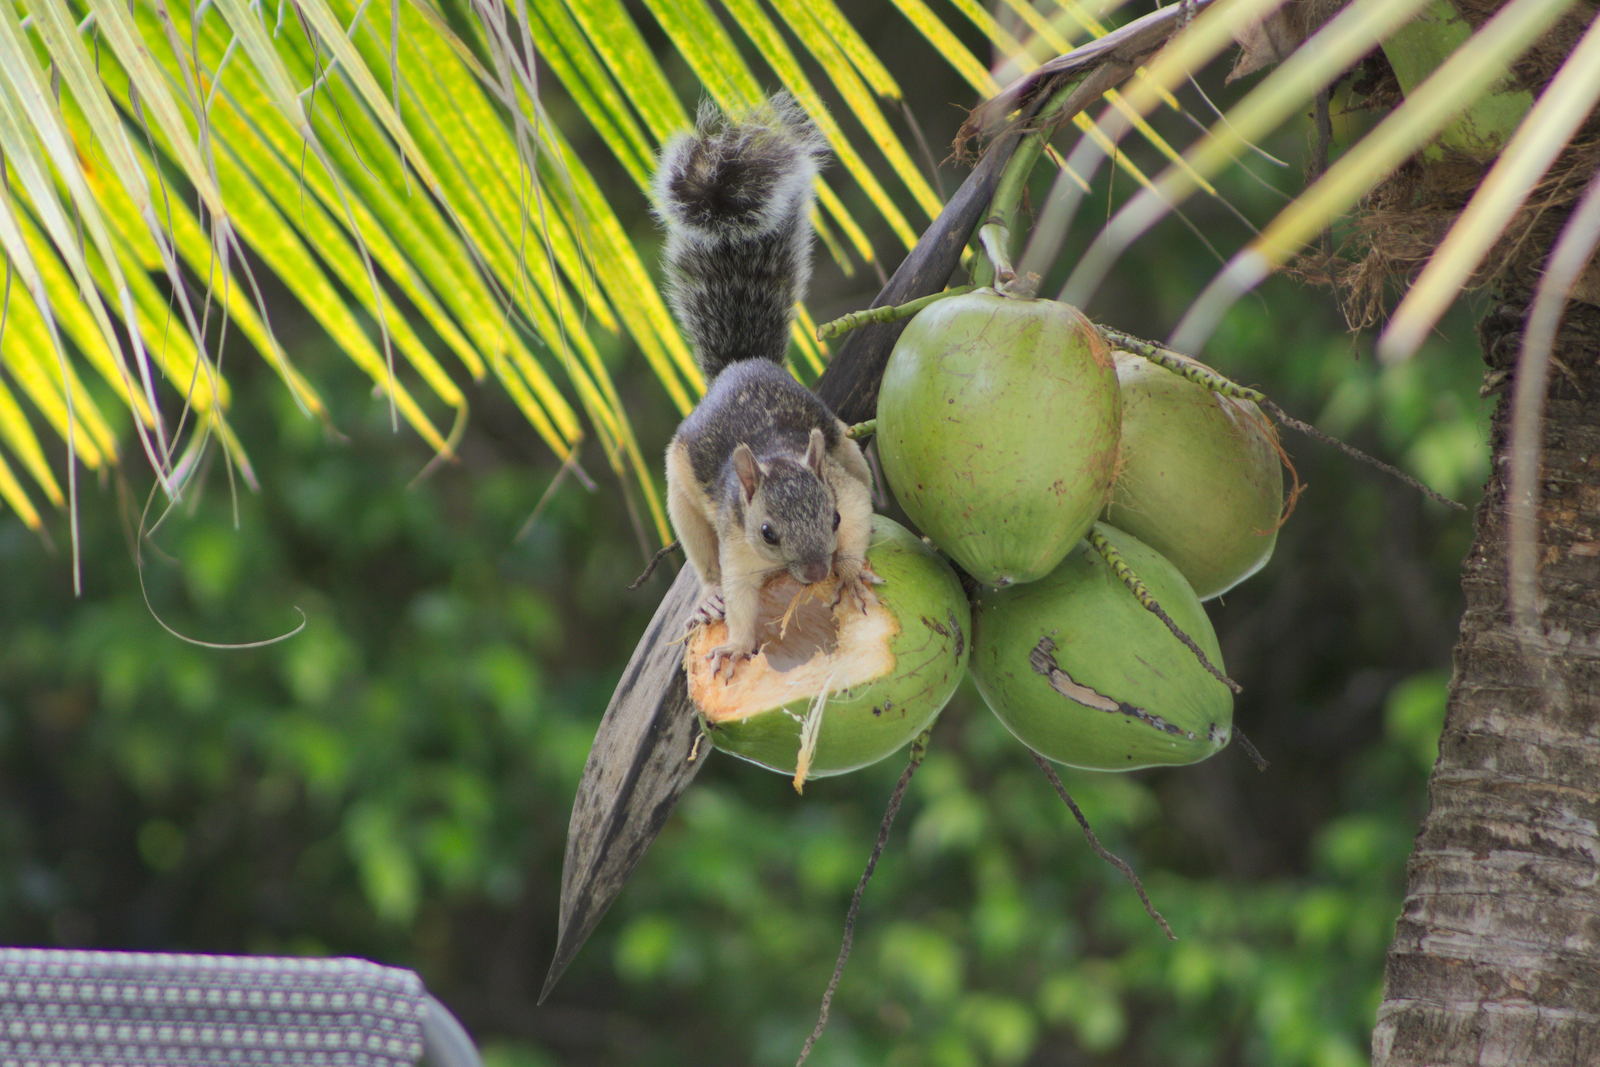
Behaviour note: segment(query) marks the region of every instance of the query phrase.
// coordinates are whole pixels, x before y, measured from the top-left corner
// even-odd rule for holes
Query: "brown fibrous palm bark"
[[[1375,1065],[1600,1065],[1600,308],[1570,303],[1557,343],[1543,426],[1537,524],[1539,623],[1517,628],[1508,609],[1506,485],[1509,402],[1496,406],[1491,441],[1494,463],[1463,572],[1465,603],[1440,751],[1430,782],[1430,809],[1421,826],[1407,871],[1407,890],[1390,955],[1373,1044]],[[1503,386],[1515,373],[1524,301],[1512,299],[1491,312],[1479,329],[1491,381]]]

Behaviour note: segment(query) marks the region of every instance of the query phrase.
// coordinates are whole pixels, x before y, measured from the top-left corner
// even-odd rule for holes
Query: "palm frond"
[[[25,470],[32,476],[43,491],[49,504],[59,507],[65,503],[65,497],[51,469],[43,448],[14,394],[0,381],[0,435],[9,451],[19,458]],[[38,528],[39,513],[29,504],[24,508],[14,506],[17,500],[27,501],[28,497],[22,485],[12,477],[8,484],[6,499],[24,518],[30,528]]]
[[[1528,633],[1539,633],[1538,572],[1539,476],[1543,446],[1543,412],[1555,341],[1567,302],[1584,271],[1592,269],[1600,242],[1600,175],[1591,177],[1553,247],[1530,306],[1514,383],[1507,484],[1509,605],[1514,625]]]
[[[688,411],[703,385],[638,244],[655,148],[687,123],[697,95],[736,108],[785,86],[821,121],[840,162],[819,190],[818,233],[845,272],[909,246],[940,204],[895,125],[902,89],[835,0],[646,0],[640,8],[700,84],[677,86],[622,0],[367,4],[352,0],[297,0],[279,11],[236,0],[175,6],[168,0],[32,0],[0,9],[0,151],[6,160],[0,226],[9,289],[0,341],[0,450],[51,504],[73,506],[74,470],[116,463],[122,432],[106,398],[126,406],[147,461],[170,496],[183,435],[221,441],[241,470],[248,462],[225,422],[235,391],[221,361],[223,337],[237,338],[267,360],[310,417],[330,419],[310,369],[278,340],[262,292],[268,274],[388,399],[395,416],[446,457],[470,403],[461,380],[494,379],[552,453],[571,463],[591,436],[613,471],[637,483],[659,536],[667,534],[654,463],[636,437],[616,379],[618,338],[636,350],[673,409]],[[1086,145],[1074,159],[1111,158],[1139,184],[1068,279],[1064,298],[1085,301],[1130,243],[1196,192],[1215,195],[1214,180],[1376,45],[1401,54],[1417,13],[1438,10],[1438,0],[1354,0],[1185,149],[1167,142],[1147,120],[1248,27],[1278,14],[1287,0],[1216,0],[1112,93],[1099,123],[1078,114]],[[1228,305],[1494,88],[1495,79],[1573,0],[1512,0],[1490,26],[1447,42],[1448,60],[1406,73],[1406,101],[1237,254],[1188,318],[1181,341],[1194,346]],[[895,0],[894,10],[933,56],[983,96],[1078,41],[1106,33],[1119,2],[1005,0],[996,11],[968,0]],[[1541,98],[1516,146],[1401,310],[1389,337],[1401,349],[1427,328],[1468,275],[1594,100],[1588,50]],[[620,200],[574,146],[603,145],[633,188]],[[0,500],[32,524],[40,515],[9,466],[0,475]],[[1151,145],[1166,163],[1150,175],[1117,147],[1131,133]],[[798,365],[814,375],[826,356],[800,315]],[[1050,255],[1064,223],[1041,228],[1025,262]],[[66,489],[40,433],[68,442]],[[1066,172],[1060,184],[1087,188],[1086,175]],[[975,33],[994,62],[965,43]],[[86,388],[85,372],[112,388]]]
[[[4,458],[0,455],[0,496],[19,516],[30,529],[39,529],[43,523],[37,510],[28,496],[22,484]],[[5,417],[6,412],[0,412],[0,418]]]
[[[7,305],[0,357],[18,391],[0,404],[0,442],[52,503],[63,495],[33,425],[38,418],[68,444],[67,470],[116,462],[118,433],[80,380],[79,361],[95,369],[132,413],[145,456],[170,497],[180,490],[171,476],[185,433],[233,442],[225,426],[233,389],[220,364],[222,337],[239,337],[272,365],[311,417],[330,418],[308,373],[277,338],[257,271],[274,276],[300,309],[385,394],[396,416],[445,456],[468,405],[457,376],[495,377],[547,446],[565,461],[593,433],[613,469],[639,482],[658,533],[666,532],[653,463],[644,460],[604,351],[619,332],[633,341],[673,407],[687,412],[703,384],[624,218],[642,216],[655,146],[687,122],[688,110],[626,9],[617,0],[532,0],[523,10],[484,0],[459,13],[422,0],[405,5],[309,0],[270,10],[238,0],[179,6],[165,0],[32,0],[0,11],[0,149],[7,162],[0,239],[17,292]],[[900,102],[900,89],[835,3],[778,3],[775,17],[747,0],[730,0],[718,10],[705,3],[645,5],[713,99],[729,107],[759,99],[775,77],[823,121],[841,162],[835,177],[860,189],[873,221],[904,247],[939,206],[928,177],[911,160],[882,106]],[[543,109],[539,70],[547,70],[639,190],[637,202],[618,208]],[[866,225],[831,185],[821,191],[823,238],[846,270],[879,257]],[[865,131],[852,134],[826,116],[812,61]],[[2,498],[32,523],[38,514],[19,487]],[[757,48],[766,72],[748,66],[730,24]],[[819,371],[824,352],[803,335],[800,358]],[[866,150],[888,163],[897,186],[886,186]]]

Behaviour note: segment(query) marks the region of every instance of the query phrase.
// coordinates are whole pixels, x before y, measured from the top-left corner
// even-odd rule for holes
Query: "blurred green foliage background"
[[[305,335],[299,357],[333,401],[336,431],[306,419],[258,362],[236,360],[237,422],[263,486],[233,498],[220,472],[135,549],[144,478],[84,487],[85,594],[72,597],[63,519],[53,548],[0,517],[0,944],[362,956],[417,969],[501,1065],[790,1063],[810,1028],[899,759],[795,793],[785,778],[715,757],[547,1005],[533,1006],[553,944],[566,816],[599,715],[666,581],[626,593],[645,556],[617,483],[563,479],[534,514],[559,473],[502,395],[480,389],[458,463],[436,467],[348,366]],[[1364,1063],[1383,964],[1442,715],[1467,523],[1317,445],[1286,440],[1307,489],[1267,569],[1212,608],[1230,674],[1246,686],[1235,719],[1272,763],[1260,774],[1235,749],[1194,767],[1111,775],[1066,771],[1064,779],[1108,846],[1134,864],[1181,940],[1168,943],[1117,874],[1093,856],[1032,761],[965,686],[944,714],[865,902],[852,959],[814,1063],[1343,1067]],[[1204,359],[1298,413],[1471,502],[1487,467],[1476,345],[1467,317],[1454,318],[1417,361],[1380,370],[1322,293],[1278,278],[1233,313]],[[1144,240],[1088,310],[1098,320],[1155,338],[1171,327],[1218,262],[1181,224]],[[1226,198],[1259,224],[1300,180],[1307,136],[1295,129],[1268,147],[1291,165],[1232,177]],[[612,352],[643,442],[665,445],[672,413],[633,353]],[[819,321],[867,302],[878,284],[819,263],[812,307]],[[949,140],[964,93],[908,73],[930,141]],[[1222,207],[1202,203],[1189,214],[1195,228],[1228,249],[1246,232]],[[1078,224],[1084,243],[1127,181],[1103,175]],[[185,643],[156,621],[209,643],[255,642],[296,627],[282,642],[231,651]],[[643,202],[632,212],[640,241],[655,240]]]

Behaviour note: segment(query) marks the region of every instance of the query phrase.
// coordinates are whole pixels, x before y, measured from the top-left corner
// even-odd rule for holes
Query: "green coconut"
[[[1221,594],[1263,567],[1273,553],[1284,500],[1282,466],[1274,428],[1254,403],[1218,394],[1129,352],[1114,353],[1122,397],[1121,462],[1104,518],[1166,556],[1184,575],[1202,601]]]
[[[1092,547],[1083,541],[1048,577],[1026,585],[984,593],[975,607],[971,672],[986,702],[1012,733],[1033,750],[1063,764],[1094,770],[1129,770],[1155,765],[1189,764],[1206,758],[1226,745],[1231,737],[1232,695],[1152,613],[1145,609]],[[1126,532],[1101,524],[1097,526],[1174,621],[1221,670],[1222,661],[1215,634],[1203,607],[1177,568]]]
[[[693,631],[685,655],[689,689],[711,742],[718,748],[794,778],[797,789],[805,778],[841,774],[876,762],[894,753],[926,728],[946,705],[962,676],[969,649],[970,613],[966,597],[952,569],[939,555],[899,524],[876,514],[867,559],[881,580],[866,611],[848,595],[835,606],[836,584],[832,579],[806,587],[782,572],[763,589],[761,651],[719,678],[707,654],[726,640],[726,625],[720,620]]]
[[[1097,330],[1078,310],[1059,302],[1008,296],[984,289],[936,302],[917,314],[902,333],[887,363],[879,394],[877,440],[886,479],[909,517],[950,557],[983,583],[998,586],[1035,580],[1051,572],[1105,507],[1114,473],[1119,432],[1119,396],[1110,352]]]

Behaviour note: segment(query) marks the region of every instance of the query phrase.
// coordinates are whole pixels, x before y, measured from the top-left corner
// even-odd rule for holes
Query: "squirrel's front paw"
[[[717,677],[726,671],[725,681],[731,681],[738,664],[751,658],[755,654],[756,648],[731,643],[717,647],[707,654],[707,659],[713,664],[712,677]]]
[[[699,626],[708,625],[725,617],[726,607],[722,594],[716,590],[704,595],[688,618],[687,628],[691,630]]]
[[[877,600],[871,590],[870,586],[884,584],[884,580],[863,563],[850,568],[840,567],[838,589],[834,602],[836,608],[848,594],[864,614]]]

